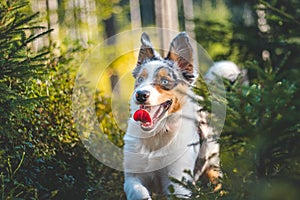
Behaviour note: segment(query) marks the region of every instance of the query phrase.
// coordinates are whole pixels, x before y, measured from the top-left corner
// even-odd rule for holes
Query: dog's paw
[[[217,168],[210,168],[206,170],[206,173],[205,171],[207,177],[210,182],[210,183],[214,185],[214,190],[212,191],[216,192],[219,191],[222,187],[222,183],[221,185],[220,180],[222,176],[222,172]]]
[[[148,191],[144,186],[139,184],[136,184],[131,187],[130,188],[129,190],[125,191],[126,193],[127,199],[130,200],[151,200],[151,197]]]

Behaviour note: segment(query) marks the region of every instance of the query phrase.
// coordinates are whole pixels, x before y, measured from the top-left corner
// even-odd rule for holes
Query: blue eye
[[[145,80],[144,79],[143,77],[139,77],[137,80],[137,83],[141,83]]]
[[[162,79],[160,82],[161,85],[166,85],[170,82],[166,79]]]

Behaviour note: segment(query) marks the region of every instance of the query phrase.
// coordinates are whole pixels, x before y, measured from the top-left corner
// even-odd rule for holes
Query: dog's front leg
[[[186,153],[180,157],[176,162],[169,166],[169,176],[174,178],[178,180],[182,180],[183,179],[187,181],[193,181],[191,176],[187,173],[184,171],[187,170],[193,172],[194,163],[198,154],[199,149],[198,145],[194,147],[190,147],[189,151],[184,152]],[[174,190],[174,194],[179,198],[189,198],[192,194],[190,190],[180,185],[175,183],[171,183],[173,186]]]
[[[186,199],[190,198],[191,195],[191,191],[186,188],[185,188],[180,185],[176,183],[171,183],[172,186],[174,190],[174,193],[173,194],[177,196],[175,197],[182,199]],[[181,174],[176,176],[174,175],[172,175],[172,177],[178,180],[181,180],[184,176],[185,180],[189,180],[191,178],[189,177],[185,174]]]
[[[151,196],[150,196],[149,192],[146,187],[142,184],[142,180],[137,177],[136,175],[128,173],[125,173],[125,177],[124,190],[126,194],[127,199],[130,200],[142,200],[146,199],[147,200],[151,200]]]

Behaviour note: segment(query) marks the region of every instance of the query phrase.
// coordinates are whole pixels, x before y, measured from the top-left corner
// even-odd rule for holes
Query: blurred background
[[[115,0],[109,1],[101,0],[35,0],[30,0],[31,11],[40,13],[40,24],[48,29],[54,29],[47,36],[35,40],[32,48],[36,51],[49,45],[55,51],[69,51],[78,47],[90,50],[103,43],[111,47],[107,56],[114,57],[118,56],[119,42],[126,46],[130,45],[136,50],[140,42],[137,34],[128,40],[126,44],[122,41],[117,41],[116,35],[125,31],[155,27],[169,29],[173,31],[185,31],[208,52],[213,61],[228,60],[234,61],[243,69],[247,60],[267,61],[272,56],[272,61],[278,63],[284,59],[285,52],[281,47],[285,44],[281,44],[283,37],[290,37],[285,41],[295,56],[298,49],[292,43],[298,40],[295,27],[292,26],[293,22],[297,27],[298,1],[280,2],[219,0],[207,1],[180,0],[176,1],[162,1]],[[122,70],[115,69],[127,67],[114,67],[111,62],[110,79],[105,82],[105,89],[114,88],[118,76],[122,76]],[[168,49],[172,36],[161,32],[155,35],[162,39],[154,43],[157,49]],[[133,58],[130,64],[134,65],[137,58]],[[126,60],[130,59],[133,55],[129,55]],[[277,17],[270,12],[276,13]],[[86,58],[84,54],[81,59]],[[294,64],[286,63],[291,66]]]
[[[222,190],[212,193],[212,185],[201,183],[194,185],[179,179],[183,186],[192,190],[194,199],[276,199],[294,200],[299,199],[300,171],[300,123],[299,107],[300,47],[300,2],[296,0],[245,0],[90,0],[0,0],[0,6],[0,186],[0,199],[126,199],[123,190],[123,173],[105,166],[92,156],[84,146],[79,137],[72,114],[72,96],[76,78],[81,79],[77,72],[89,74],[82,80],[97,86],[97,93],[89,98],[95,99],[95,108],[100,128],[107,138],[117,146],[122,148],[124,131],[115,120],[112,105],[112,91],[115,98],[127,101],[133,86],[133,79],[130,74],[135,64],[142,31],[150,30],[156,49],[162,53],[169,48],[169,44],[174,34],[180,31],[186,31],[193,41],[201,45],[203,49],[196,48],[201,73],[205,73],[213,61],[229,60],[234,62],[242,69],[247,69],[248,85],[223,81],[228,89],[226,96],[227,115],[220,141],[221,145],[221,163],[224,174]],[[199,83],[200,90],[194,90],[208,100],[209,96]],[[156,194],[153,199],[166,199],[166,197]],[[120,111],[126,119],[128,111]],[[161,28],[171,30],[165,32],[155,28]]]

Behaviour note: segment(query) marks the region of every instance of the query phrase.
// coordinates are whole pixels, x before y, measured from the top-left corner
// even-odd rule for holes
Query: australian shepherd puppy
[[[125,143],[124,150],[124,158],[125,178],[124,189],[128,200],[151,199],[151,193],[165,194],[169,194],[169,187],[173,184],[174,193],[179,197],[189,197],[191,193],[189,190],[171,182],[170,177],[192,181],[202,177],[216,184],[218,178],[221,174],[219,168],[219,145],[215,136],[212,128],[208,126],[206,119],[207,115],[195,101],[197,98],[191,89],[197,75],[197,71],[193,65],[193,51],[188,37],[186,33],[181,33],[174,38],[170,45],[170,48],[166,58],[162,58],[154,49],[147,34],[143,33],[141,39],[142,44],[139,52],[138,61],[133,73],[135,80],[135,88],[130,101],[131,116],[128,122],[128,128],[124,138]],[[183,171],[188,170],[194,175],[193,178]]]

